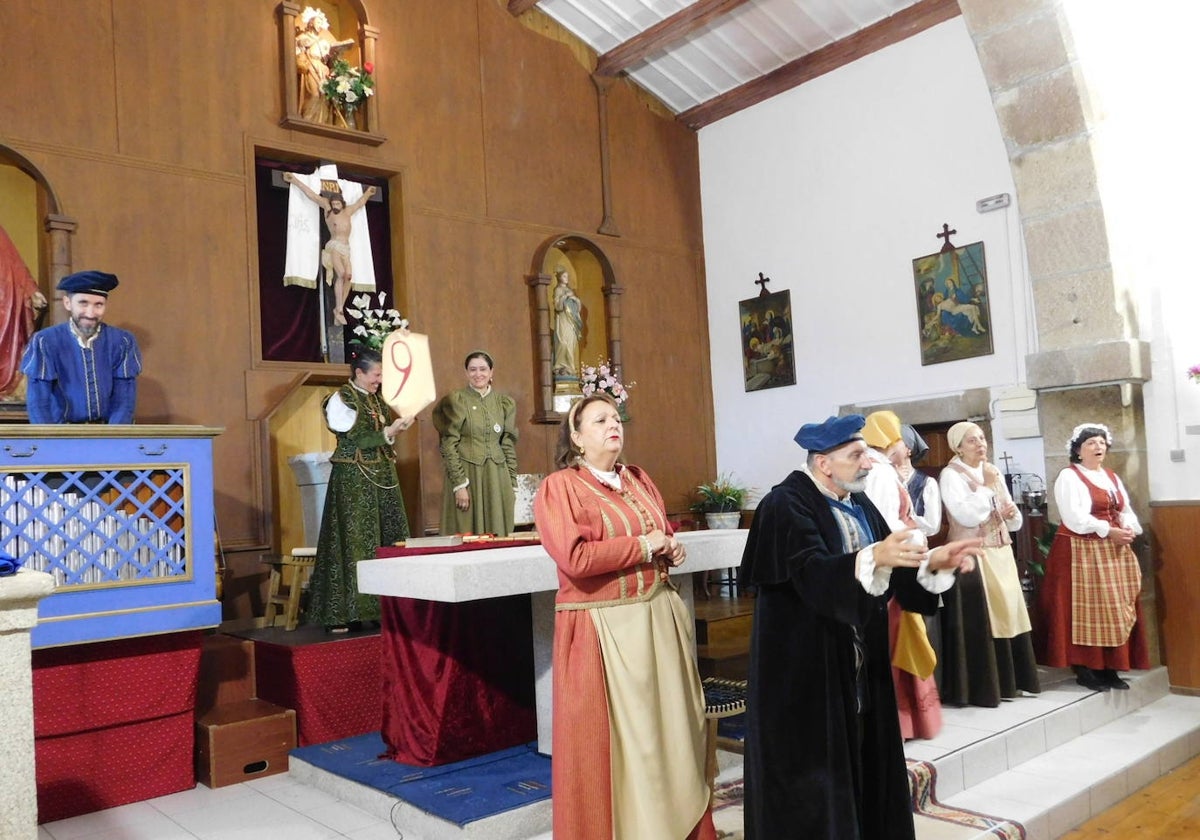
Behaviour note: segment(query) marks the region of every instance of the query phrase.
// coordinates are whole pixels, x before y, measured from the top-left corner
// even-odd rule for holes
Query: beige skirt
[[[988,608],[993,638],[1011,638],[1031,630],[1031,624],[1017,573],[1015,560],[1011,545],[997,547],[985,547],[980,558],[980,566]]]
[[[708,808],[709,794],[704,772],[705,727],[703,694],[694,658],[694,624],[676,591],[663,587],[648,601],[589,610],[598,633],[604,665],[609,714],[614,838],[685,838]]]

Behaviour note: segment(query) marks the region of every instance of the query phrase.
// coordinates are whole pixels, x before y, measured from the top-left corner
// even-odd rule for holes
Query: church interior
[[[532,531],[532,491],[555,467],[561,421],[603,364],[623,382],[624,460],[654,476],[668,518],[699,564],[676,576],[696,619],[699,673],[714,680],[745,680],[755,599],[735,578],[757,501],[805,461],[795,430],[828,417],[891,410],[930,444],[921,468],[936,474],[955,454],[947,432],[962,420],[978,424],[1025,520],[1012,545],[1031,604],[1059,512],[1052,489],[1079,423],[1103,423],[1113,437],[1106,464],[1120,476],[1144,533],[1134,541],[1151,668],[1127,674],[1133,690],[1088,693],[1063,669],[1042,669],[1042,692],[991,708],[945,706],[942,734],[905,742],[911,772],[919,839],[1107,837],[1079,832],[1172,778],[1186,781],[1167,795],[1195,803],[1200,734],[1200,364],[1200,288],[1188,250],[1200,182],[1186,101],[1200,61],[1187,40],[1200,13],[1170,0],[1139,3],[1028,0],[6,0],[0,39],[7,93],[0,95],[0,232],[9,241],[8,307],[0,404],[0,555],[18,555],[66,528],[28,532],[12,493],[98,477],[165,537],[169,585],[108,587],[80,577],[72,594],[19,588],[23,573],[0,577],[0,664],[6,706],[21,715],[0,739],[0,836],[16,839],[549,837],[549,797],[495,822],[442,829],[416,806],[322,770],[320,745],[381,730],[380,629],[331,636],[302,617],[320,513],[313,458],[336,447],[322,404],[347,382],[354,342],[374,313],[428,339],[427,398],[394,440],[395,468],[411,538],[447,535],[442,442],[429,400],[467,385],[463,359],[482,348],[493,362],[494,388],[515,401],[517,508],[512,567],[495,597],[445,556],[415,563],[411,579],[378,583],[383,600],[457,600],[474,645],[501,634],[512,657],[492,664],[518,685],[505,745],[545,740],[542,699],[555,580]],[[38,330],[68,321],[55,284],[84,269],[119,275],[104,322],[135,335],[143,357],[133,426],[31,426],[19,364],[28,336],[11,323],[30,316]],[[739,839],[741,762],[736,725],[714,722],[718,836]],[[741,490],[736,532],[707,526],[696,488],[727,477]],[[1195,805],[1154,822],[1108,819],[1122,836],[1169,837],[1200,829]],[[329,261],[328,195],[355,209],[347,249],[351,280]],[[755,65],[739,48],[777,38],[796,51]]]

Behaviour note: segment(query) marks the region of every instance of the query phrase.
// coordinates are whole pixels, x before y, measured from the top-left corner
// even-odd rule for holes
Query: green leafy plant
[[[352,113],[364,104],[367,98],[374,94],[373,66],[369,61],[361,68],[353,67],[343,59],[339,58],[334,61],[328,78],[323,82],[321,89],[324,96],[337,107],[348,113]]]
[[[1045,577],[1045,565],[1056,533],[1060,525],[1047,520],[1041,534],[1035,541],[1035,547],[1037,551],[1037,559],[1028,562],[1029,571],[1036,577]]]
[[[722,473],[715,480],[698,485],[695,490],[697,500],[690,506],[693,511],[708,513],[741,511],[750,492],[750,489],[735,482],[731,475]]]

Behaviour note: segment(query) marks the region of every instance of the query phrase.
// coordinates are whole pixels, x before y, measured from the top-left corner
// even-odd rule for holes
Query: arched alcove
[[[533,323],[535,379],[538,389],[538,401],[532,421],[538,423],[558,423],[573,400],[580,396],[579,367],[606,358],[619,375],[622,362],[620,322],[620,299],[623,289],[617,282],[611,263],[600,247],[588,238],[572,234],[563,234],[546,240],[535,251],[526,282],[530,290]],[[560,299],[574,294],[580,312],[578,338],[574,353],[564,352],[561,332],[555,328],[567,317]]]
[[[0,144],[0,215],[0,229],[4,234],[0,246],[0,281],[6,285],[0,309],[0,406],[23,417],[25,398],[24,378],[18,374],[19,363],[30,333],[42,326],[49,316],[53,288],[61,278],[71,272],[71,238],[77,223],[60,213],[57,194],[44,174],[29,160],[13,149]]]
[[[343,121],[329,122],[316,117],[303,106],[300,85],[298,34],[303,27],[305,11],[310,8],[323,14],[329,24],[326,37],[336,42],[354,42],[339,48],[339,53],[353,68],[366,68],[378,80],[376,53],[379,30],[371,24],[365,4],[359,0],[307,0],[302,4],[285,0],[278,7],[283,115],[280,124],[288,128],[369,145],[379,145],[387,139],[381,134],[378,115],[378,84],[371,95],[356,112],[354,125],[346,125]]]

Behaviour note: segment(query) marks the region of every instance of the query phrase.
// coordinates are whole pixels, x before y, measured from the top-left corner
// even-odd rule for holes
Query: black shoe
[[[1112,686],[1102,681],[1098,675],[1090,669],[1081,667],[1076,672],[1076,680],[1078,684],[1092,691],[1101,692],[1108,692]]]
[[[1130,686],[1128,682],[1121,678],[1115,669],[1106,669],[1098,672],[1097,676],[1100,682],[1110,688],[1120,690],[1129,690]]]

